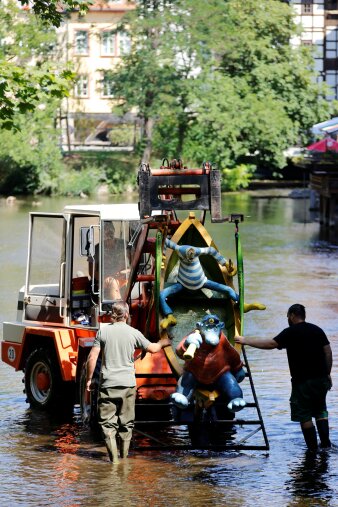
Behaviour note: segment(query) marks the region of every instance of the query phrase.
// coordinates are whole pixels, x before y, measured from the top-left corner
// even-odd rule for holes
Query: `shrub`
[[[226,168],[221,170],[222,182],[222,190],[227,191],[234,191],[238,190],[242,188],[247,188],[249,184],[255,170],[254,166],[243,164],[241,164],[230,169]]]

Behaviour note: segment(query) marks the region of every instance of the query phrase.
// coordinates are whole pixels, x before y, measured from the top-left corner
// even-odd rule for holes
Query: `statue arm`
[[[165,244],[167,248],[168,247],[172,249],[172,250],[179,251],[180,249],[179,245],[178,245],[174,242],[173,241],[168,239],[167,237],[165,240]]]
[[[191,344],[193,344],[197,350],[201,346],[202,342],[202,338],[199,330],[196,329],[196,330],[192,332],[187,336],[184,337],[179,344],[176,349],[176,353],[180,358],[184,358],[184,354],[188,349]]]
[[[221,266],[222,264],[222,266],[226,264],[226,259],[213,247],[207,247],[205,248],[201,248],[197,249],[196,247],[196,250],[199,250],[199,255],[210,255],[214,257]]]
[[[186,348],[184,344],[186,337],[184,337],[181,341],[176,348],[176,352],[178,356],[178,357],[183,358],[183,354],[186,352]]]

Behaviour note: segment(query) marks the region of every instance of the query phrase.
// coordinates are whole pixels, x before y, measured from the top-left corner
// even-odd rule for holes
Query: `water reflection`
[[[306,451],[304,457],[289,465],[289,474],[290,478],[285,483],[286,489],[290,491],[295,498],[320,498],[322,502],[335,498],[336,494],[329,485],[330,475],[330,464],[332,457],[332,450],[322,450],[316,453]],[[316,505],[328,505],[326,503],[316,503]]]
[[[319,237],[320,245],[325,248],[326,247],[330,250],[338,248],[338,229],[336,228],[321,228],[320,230]]]

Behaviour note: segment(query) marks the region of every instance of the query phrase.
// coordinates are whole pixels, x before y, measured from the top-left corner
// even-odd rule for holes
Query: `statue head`
[[[190,262],[192,262],[196,255],[196,251],[195,251],[194,247],[190,246],[186,248],[185,253],[186,259]]]
[[[225,325],[224,322],[220,321],[219,317],[214,314],[208,314],[203,317],[201,321],[197,322],[196,327],[200,332],[206,344],[212,345],[214,346],[218,345],[220,338],[221,332]]]

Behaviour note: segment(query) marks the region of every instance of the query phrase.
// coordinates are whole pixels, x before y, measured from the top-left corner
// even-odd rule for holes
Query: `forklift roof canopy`
[[[117,220],[124,221],[139,220],[140,218],[139,210],[137,204],[94,204],[92,205],[73,205],[65,206],[64,211],[68,213],[78,214],[95,215],[100,216],[102,220]]]

